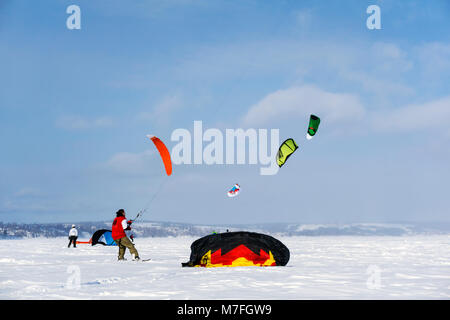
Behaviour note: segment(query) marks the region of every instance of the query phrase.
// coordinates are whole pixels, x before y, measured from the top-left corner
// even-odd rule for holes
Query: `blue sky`
[[[237,223],[270,222],[327,223],[418,221],[449,221],[450,133],[450,3],[446,1],[174,1],[48,1],[42,2],[13,0],[0,3],[0,88],[0,222],[67,222],[111,219],[118,208],[125,208],[132,216],[156,194],[145,219],[199,223]],[[204,128],[275,128],[280,130],[280,141],[292,136],[301,147],[275,176],[259,176],[259,165],[175,165],[173,176],[165,177],[162,164],[146,134],[157,134],[171,149],[176,143],[170,140],[171,133],[179,127],[192,131],[194,120],[202,120]],[[304,138],[309,113],[316,113],[323,118],[319,133],[311,142]],[[68,30],[66,8],[73,3],[81,8],[81,30]],[[374,3],[381,8],[381,30],[368,30],[366,8]],[[225,192],[237,181],[243,188],[239,197],[228,199]]]

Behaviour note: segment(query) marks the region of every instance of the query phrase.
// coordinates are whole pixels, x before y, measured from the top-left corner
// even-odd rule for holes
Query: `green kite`
[[[284,165],[287,160],[298,148],[298,146],[295,141],[291,138],[289,138],[282,143],[278,150],[276,160],[277,158],[277,163],[280,168]]]
[[[320,122],[320,118],[312,114],[311,114],[308,128],[306,136],[308,140],[312,139],[314,135],[315,135],[318,129]]]

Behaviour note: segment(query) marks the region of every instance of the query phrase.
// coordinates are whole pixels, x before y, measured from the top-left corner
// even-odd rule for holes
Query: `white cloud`
[[[374,94],[377,100],[391,101],[396,97],[402,99],[416,93],[415,88],[410,87],[411,73],[418,62],[409,50],[394,43],[384,42],[369,42],[356,40],[350,44],[338,42],[331,39],[313,39],[307,38],[302,40],[288,39],[281,38],[262,41],[252,41],[244,43],[228,43],[216,46],[200,46],[191,54],[182,59],[180,64],[173,67],[174,76],[186,81],[212,84],[227,81],[238,81],[246,85],[268,77],[273,81],[283,81],[287,79],[294,84],[313,83],[342,91],[347,90],[341,88],[351,88],[352,92],[358,91],[362,93]],[[297,12],[299,19],[305,23],[310,19],[310,10]]]
[[[375,58],[380,60],[376,62],[388,61],[391,65],[395,63],[397,68],[405,71],[409,70],[412,66],[412,62],[408,58],[408,56],[406,52],[400,48],[397,44],[385,42],[376,42],[371,46],[370,51]]]
[[[164,98],[155,105],[151,111],[142,112],[137,116],[138,120],[151,121],[155,123],[163,124],[167,124],[169,122],[170,118],[176,111],[180,110],[183,106],[183,100],[177,95],[172,95]]]
[[[156,157],[156,152],[151,150],[147,150],[140,153],[120,152],[114,155],[108,160],[106,164],[107,168],[111,169],[117,172],[124,174],[134,174],[138,173],[142,174],[149,171]]]
[[[369,73],[365,72],[358,72],[350,69],[344,71],[339,74],[343,79],[351,81],[361,87],[365,92],[374,93],[378,99],[384,98],[388,99],[393,96],[411,96],[415,94],[415,90],[405,84],[381,77],[374,76]]]
[[[312,113],[316,113],[323,119],[330,123],[351,120],[364,117],[365,111],[357,96],[345,93],[334,93],[325,91],[315,86],[309,86],[292,87],[287,89],[279,90],[269,94],[256,104],[251,107],[243,119],[244,126],[254,126],[263,125],[273,121],[282,120],[291,120],[292,118],[299,117],[303,118],[308,116]]]
[[[52,200],[47,196],[49,195],[36,188],[28,187],[24,187],[16,192],[10,195],[6,196],[0,204],[0,212],[7,212],[26,211],[30,212],[37,211],[47,211],[51,210],[51,204]]]
[[[427,43],[415,49],[421,66],[424,70],[426,72],[432,75],[437,73],[440,74],[444,72],[448,72],[450,69],[450,43],[436,42]]]
[[[62,116],[57,119],[55,123],[57,127],[62,128],[68,130],[83,130],[95,128],[99,128],[110,127],[114,125],[114,122],[111,117],[100,117],[92,119],[76,115],[65,115],[67,116]]]
[[[295,17],[295,20],[298,26],[303,29],[304,28],[308,28],[311,24],[313,20],[313,9],[309,8],[307,9],[305,9],[299,10],[294,13]]]
[[[409,105],[393,111],[388,111],[382,114],[377,114],[373,119],[373,127],[377,130],[402,131],[411,131],[425,129],[441,129],[448,130],[450,123],[450,96],[448,96],[443,98],[420,104]]]
[[[22,188],[13,195],[16,197],[38,197],[43,196],[43,194],[39,189],[28,187],[24,187]]]

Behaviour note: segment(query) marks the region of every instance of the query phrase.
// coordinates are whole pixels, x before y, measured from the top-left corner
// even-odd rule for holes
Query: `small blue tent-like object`
[[[93,235],[91,239],[92,243],[92,245],[100,244],[108,246],[117,246],[117,245],[113,239],[111,230],[103,229],[99,230],[97,230]]]

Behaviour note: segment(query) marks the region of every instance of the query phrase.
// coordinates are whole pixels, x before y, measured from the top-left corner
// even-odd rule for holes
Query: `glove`
[[[130,221],[127,221],[127,224],[131,225],[133,221],[132,220],[128,220]]]

